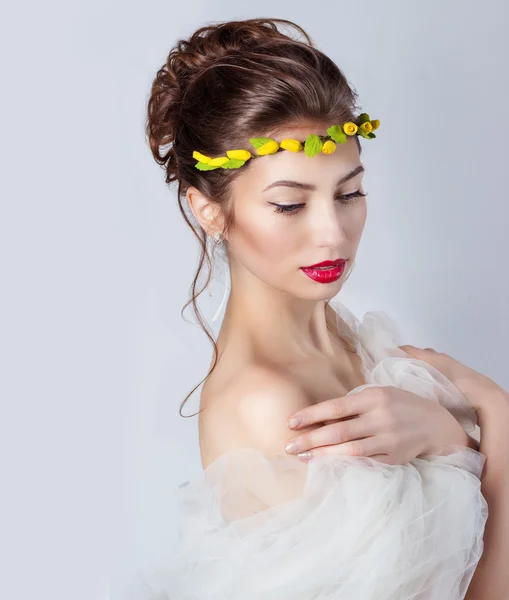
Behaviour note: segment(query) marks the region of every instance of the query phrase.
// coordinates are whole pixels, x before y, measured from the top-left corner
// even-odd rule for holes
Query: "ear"
[[[212,202],[209,198],[205,196],[194,186],[190,186],[186,193],[186,197],[191,210],[195,218],[206,233],[211,236],[216,234],[222,232],[223,222],[219,204]]]

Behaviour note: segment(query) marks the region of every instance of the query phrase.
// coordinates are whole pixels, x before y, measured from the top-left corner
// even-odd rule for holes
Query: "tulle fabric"
[[[143,600],[463,600],[483,549],[483,533],[489,509],[479,487],[486,456],[468,447],[451,445],[440,454],[421,456],[403,465],[389,465],[370,458],[339,455],[317,457],[307,464],[290,455],[267,456],[254,448],[240,448],[224,453],[195,480],[182,483],[177,490],[179,513],[179,545],[172,561],[142,574],[144,585],[130,598]],[[367,312],[361,322],[340,302],[332,301],[339,329],[361,354],[366,384],[351,391],[351,395],[370,385],[393,385],[411,391],[445,406],[470,434],[476,427],[476,413],[462,393],[436,369],[409,356],[397,346],[403,343],[397,324],[383,311]]]

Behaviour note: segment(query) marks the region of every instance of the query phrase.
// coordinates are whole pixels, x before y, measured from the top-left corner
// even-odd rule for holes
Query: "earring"
[[[213,239],[216,244],[220,244],[222,241],[222,235],[220,233],[216,233],[213,237]]]

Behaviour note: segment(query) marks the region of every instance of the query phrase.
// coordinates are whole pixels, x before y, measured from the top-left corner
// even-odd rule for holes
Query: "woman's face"
[[[310,158],[302,150],[298,152],[282,151],[272,155],[253,158],[246,172],[237,178],[233,185],[234,218],[235,226],[228,238],[232,271],[240,269],[243,280],[248,273],[276,289],[299,298],[319,300],[331,298],[338,293],[352,265],[363,230],[367,214],[366,199],[358,194],[364,193],[362,185],[363,170],[356,141],[349,136],[346,143],[336,145],[336,152],[328,155],[321,153]],[[322,283],[311,278],[300,268],[335,259],[348,259],[339,279]],[[327,134],[326,129],[314,128],[291,128],[271,137],[279,141],[287,137],[304,141],[309,133]]]

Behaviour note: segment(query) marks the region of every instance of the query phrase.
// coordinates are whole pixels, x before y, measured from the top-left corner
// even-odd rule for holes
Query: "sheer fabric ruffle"
[[[438,455],[421,456],[403,465],[389,465],[367,457],[332,456],[318,457],[307,463],[286,454],[270,457],[251,447],[228,451],[208,467],[197,479],[183,483],[178,489],[180,543],[172,561],[140,575],[143,582],[132,600],[353,600],[462,600],[481,556],[488,508],[479,486],[485,458],[481,452],[453,444]],[[341,302],[332,301],[339,328],[361,355],[366,384],[351,391],[351,395],[370,385],[392,385],[413,392],[445,406],[470,434],[476,427],[476,413],[462,393],[434,367],[409,356],[397,346],[403,343],[397,324],[383,311],[367,312],[360,322]]]

